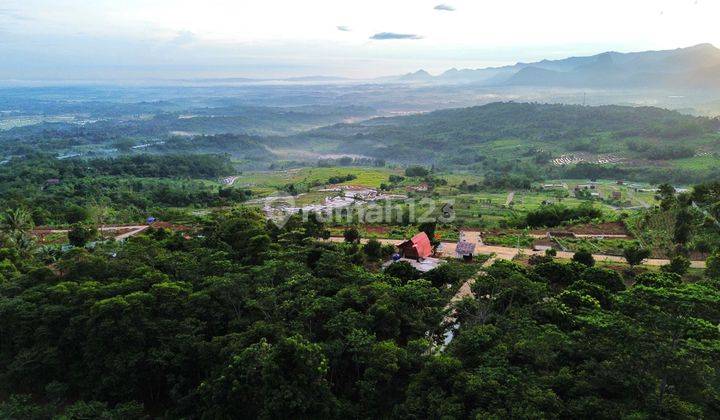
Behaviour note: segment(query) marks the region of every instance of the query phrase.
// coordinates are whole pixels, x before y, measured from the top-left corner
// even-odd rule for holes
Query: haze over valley
[[[0,6],[0,419],[499,419],[716,419],[720,414],[720,57],[717,23],[720,3],[707,0],[501,1],[451,0],[336,1],[4,0]]]

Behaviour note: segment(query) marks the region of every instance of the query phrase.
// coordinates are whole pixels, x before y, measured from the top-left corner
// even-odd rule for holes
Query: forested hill
[[[327,141],[337,141],[339,150],[373,156],[391,157],[403,161],[436,161],[444,156],[467,152],[467,147],[476,148],[490,142],[501,140],[518,140],[517,144],[534,144],[559,151],[571,150],[582,141],[593,140],[618,143],[617,151],[623,150],[627,139],[650,139],[657,142],[679,143],[680,139],[693,139],[714,133],[720,124],[718,120],[690,116],[655,107],[605,106],[596,107],[572,105],[506,102],[468,108],[441,110],[430,113],[388,118],[378,118],[356,124],[338,124],[313,131],[310,136]],[[492,154],[492,150],[475,149],[482,154]]]

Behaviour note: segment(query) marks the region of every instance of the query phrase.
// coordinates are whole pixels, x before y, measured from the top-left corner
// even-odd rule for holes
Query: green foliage
[[[96,238],[98,233],[97,229],[93,226],[88,226],[79,224],[75,224],[72,228],[68,233],[68,240],[70,244],[76,247],[81,247],[85,246],[88,242]]]
[[[586,249],[581,249],[574,253],[572,259],[573,261],[582,264],[586,266],[591,267],[596,263],[590,251]]]
[[[670,288],[678,286],[682,283],[682,279],[679,273],[667,272],[662,272],[660,273],[644,273],[638,276],[635,281],[635,284],[649,287],[660,288]]]
[[[113,221],[124,223],[144,220],[150,212],[155,213],[167,212],[167,207],[206,206],[225,206],[246,200],[250,192],[234,188],[219,188],[203,180],[190,180],[186,178],[204,178],[230,174],[233,170],[227,157],[198,155],[194,156],[142,156],[121,158],[84,160],[69,159],[61,160],[46,156],[31,156],[0,166],[0,199],[7,207],[32,208],[32,217],[36,224],[67,224],[82,223],[102,215],[104,224]],[[49,179],[58,179],[60,184],[46,184]]]
[[[546,257],[529,267],[501,259],[478,274],[479,265],[451,261],[423,274],[404,261],[380,271],[363,262],[385,256],[394,249],[373,239],[361,247],[355,234],[348,243],[317,241],[328,230],[314,218],[290,217],[282,229],[267,221],[260,211],[242,207],[220,210],[206,217],[196,230],[181,234],[155,228],[121,243],[100,243],[93,249],[76,248],[58,255],[58,260],[49,267],[32,252],[4,239],[0,254],[0,418],[14,418],[366,418],[715,418],[719,416],[717,386],[720,380],[720,283],[709,280],[687,283],[669,269],[638,275],[635,284],[627,287],[616,271]],[[4,234],[26,231],[32,224],[27,214],[15,214],[3,223]],[[471,277],[474,297],[450,301],[458,286]],[[717,257],[709,258],[707,276],[716,278],[720,270]],[[453,325],[445,325],[450,312],[457,318]],[[452,341],[446,342],[447,328],[452,328]]]
[[[638,265],[642,263],[642,261],[651,256],[651,251],[636,244],[632,244],[624,249],[624,256],[627,262],[632,266]]]
[[[425,279],[402,281],[390,275],[366,271],[355,259],[357,246],[313,241],[301,221],[291,220],[283,229],[271,228],[260,212],[241,208],[217,214],[192,238],[156,230],[119,244],[109,243],[91,250],[76,249],[63,255],[53,271],[37,269],[38,261],[18,257],[14,275],[2,277],[0,292],[0,394],[31,394],[33,399],[4,399],[0,413],[9,418],[46,418],[55,413],[78,418],[138,418],[140,403],[154,416],[196,418],[204,416],[227,418],[241,412],[250,417],[376,417],[394,410],[403,400],[410,376],[420,370],[427,345],[426,334],[441,325],[445,302],[440,291]],[[10,251],[0,255],[15,259]]]
[[[399,261],[393,263],[387,267],[384,271],[385,274],[399,279],[405,282],[418,279],[421,275],[420,271],[414,268],[409,262],[405,261]]]
[[[369,261],[375,261],[379,260],[382,256],[382,244],[376,239],[372,238],[364,245],[363,249]]]
[[[708,278],[720,280],[720,250],[714,253],[707,258],[706,265],[706,271],[705,273]]]
[[[582,281],[602,287],[602,288],[611,292],[619,292],[625,290],[625,285],[618,271],[594,267],[590,267],[583,271],[580,277]]]
[[[346,229],[345,229],[343,233],[343,235],[345,242],[350,243],[358,243],[360,240],[360,234],[357,228],[355,227],[350,227]]]
[[[344,176],[334,176],[329,178],[328,181],[329,184],[337,184],[349,181],[351,181],[357,178],[357,176],[353,174],[348,174]]]
[[[580,222],[598,218],[602,216],[602,211],[594,207],[590,204],[583,204],[575,208],[569,208],[562,205],[554,204],[540,207],[539,209],[528,212],[525,219],[525,223],[531,227],[553,227],[558,226],[565,222],[571,221]]]
[[[673,273],[680,275],[686,274],[689,269],[691,265],[690,260],[686,257],[682,255],[676,255],[671,259],[669,264],[662,266],[661,269],[666,272]]]
[[[411,166],[405,169],[405,176],[410,177],[424,177],[428,175],[429,171],[425,168],[421,166]]]

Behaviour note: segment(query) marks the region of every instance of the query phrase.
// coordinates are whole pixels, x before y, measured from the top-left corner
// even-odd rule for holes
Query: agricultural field
[[[322,205],[330,200],[349,195],[343,190],[349,188],[363,188],[375,190],[380,198],[384,195],[394,197],[392,205],[401,207],[409,202],[413,203],[415,214],[437,214],[443,203],[452,203],[455,216],[453,226],[484,229],[506,228],[515,220],[522,219],[529,212],[547,205],[575,207],[585,204],[592,204],[601,211],[607,220],[616,220],[624,213],[637,211],[655,204],[655,188],[649,184],[619,182],[614,180],[600,180],[593,182],[581,179],[563,179],[549,180],[530,189],[492,189],[482,188],[475,191],[467,191],[461,185],[481,185],[482,176],[469,172],[438,172],[425,177],[407,177],[402,170],[396,168],[360,167],[309,167],[279,171],[245,172],[235,178],[233,187],[251,190],[255,199],[250,205],[263,206],[262,197],[277,194],[288,195],[290,185],[295,194],[293,198],[294,206],[303,207]],[[383,232],[389,239],[403,237],[399,230],[392,232]],[[581,198],[576,197],[575,189],[587,189],[588,195]],[[352,204],[357,208],[367,208],[368,202],[361,201]],[[402,224],[398,218],[385,222],[391,225]],[[363,222],[354,217],[348,217],[347,223]],[[341,182],[329,183],[335,178]]]
[[[257,189],[280,189],[292,183],[299,188],[309,188],[327,184],[330,178],[351,175],[357,177],[350,181],[341,182],[340,185],[355,185],[373,188],[379,188],[381,183],[387,182],[389,174],[402,174],[402,169],[354,167],[309,167],[276,171],[268,171],[246,172],[238,176],[234,184],[244,188]]]
[[[697,170],[708,170],[717,168],[718,164],[718,156],[713,154],[703,154],[705,155],[691,157],[674,161],[674,166],[678,168],[684,169]]]

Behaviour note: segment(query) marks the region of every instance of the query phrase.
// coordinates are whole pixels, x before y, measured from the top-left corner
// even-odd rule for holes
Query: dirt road
[[[515,191],[510,191],[507,196],[505,206],[508,207],[513,202],[515,194]]]
[[[534,251],[530,249],[520,249],[508,247],[486,245],[478,243],[475,250],[476,254],[490,255],[494,254],[500,259],[512,260],[521,252],[527,255],[544,255],[544,251]],[[600,254],[592,254],[596,261],[601,261],[625,263],[624,257]],[[455,251],[456,243],[452,242],[442,242],[442,248],[444,256],[455,256]],[[647,259],[643,261],[643,265],[656,266],[661,266],[669,263],[669,259]],[[564,259],[572,259],[574,253],[570,252],[558,251],[557,258]],[[377,239],[383,244],[397,245],[403,240],[384,239]],[[691,261],[691,267],[696,268],[705,268],[705,261]],[[339,237],[331,237],[330,240],[334,242],[343,242],[345,238]],[[360,243],[366,243],[368,239],[362,239]]]
[[[105,226],[97,229],[102,232],[106,232],[127,231],[115,237],[116,240],[120,241],[132,236],[134,236],[149,228],[149,225],[132,225],[128,226]],[[33,232],[45,234],[64,233],[68,233],[71,229],[37,229]]]

